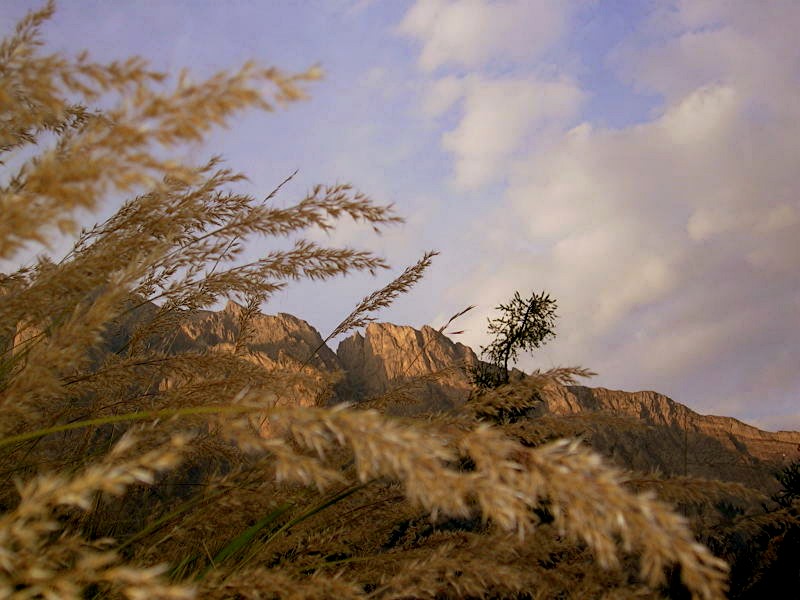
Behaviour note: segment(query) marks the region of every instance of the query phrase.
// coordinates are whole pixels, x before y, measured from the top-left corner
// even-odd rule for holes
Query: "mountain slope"
[[[652,391],[630,392],[580,386],[551,386],[539,393],[543,403],[531,414],[533,421],[545,415],[562,420],[568,424],[599,452],[624,468],[643,472],[656,471],[669,476],[682,475],[739,482],[769,493],[776,491],[778,486],[773,474],[780,466],[799,458],[800,432],[766,432],[729,417],[702,415],[663,395]]]
[[[573,414],[591,412],[604,412],[633,417],[647,424],[669,428],[694,434],[702,434],[718,440],[723,447],[762,460],[779,462],[796,455],[800,444],[800,432],[781,431],[777,432],[767,432],[730,417],[700,414],[664,395],[651,391],[628,392],[582,386],[568,386],[551,389],[544,397],[548,412],[552,414]]]
[[[766,432],[729,417],[701,415],[665,396],[652,391],[629,392],[579,386],[552,386],[540,391],[526,421],[517,425],[518,429],[535,428],[537,419],[545,415],[569,424],[568,430],[580,435],[596,449],[624,467],[641,471],[657,470],[667,475],[689,475],[742,482],[765,490],[776,485],[771,473],[778,466],[800,458],[800,432]],[[316,348],[320,348],[305,370],[319,381],[311,388],[298,388],[284,399],[292,403],[311,404],[318,401],[320,392],[333,385],[332,401],[358,402],[381,399],[389,412],[408,414],[423,411],[458,410],[468,401],[472,388],[464,368],[479,361],[472,349],[427,326],[420,329],[377,322],[341,341],[335,353],[323,341],[318,331],[302,319],[283,313],[276,315],[256,315],[252,321],[250,336],[246,336],[244,357],[267,370],[288,373],[297,370]],[[232,352],[242,335],[240,320],[242,308],[231,301],[222,311],[200,311],[176,323],[168,334],[151,342],[169,351]],[[108,333],[109,350],[116,351],[129,342],[132,330],[156,316],[159,307],[146,303],[115,330]],[[519,371],[511,381],[526,378]],[[532,393],[521,384],[518,393]]]

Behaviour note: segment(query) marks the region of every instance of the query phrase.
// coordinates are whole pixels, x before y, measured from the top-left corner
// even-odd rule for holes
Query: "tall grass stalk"
[[[695,541],[684,520],[650,494],[628,491],[622,475],[578,443],[563,441],[531,447],[509,437],[475,412],[413,420],[390,417],[375,410],[276,402],[294,389],[315,398],[326,377],[311,361],[268,370],[248,358],[248,323],[274,292],[301,278],[324,280],[358,271],[377,272],[386,261],[362,249],[322,247],[301,237],[311,228],[331,229],[343,217],[380,229],[401,221],[391,210],[345,184],[318,186],[284,209],[228,189],[243,178],[215,157],[197,166],[162,157],[184,144],[196,142],[246,108],[270,109],[306,98],[306,86],[322,76],[317,66],[295,75],[251,62],[194,84],[184,71],[176,79],[152,70],[142,58],[106,63],[42,52],[40,27],[55,14],[52,2],[26,16],[0,45],[0,158],[5,166],[0,191],[0,258],[10,260],[31,243],[47,244],[56,230],[77,236],[72,250],[58,260],[45,256],[0,278],[0,471],[10,474],[0,488],[0,597],[17,598],[418,598],[514,595],[589,597],[599,591],[626,597],[663,589],[669,568],[679,568],[682,584],[695,598],[723,598],[726,566]],[[239,338],[232,352],[187,350],[176,344],[183,326],[225,297],[240,300]],[[333,334],[364,325],[399,294],[410,290],[436,253],[430,252],[391,284],[363,300]],[[130,196],[108,220],[78,232],[78,209],[96,210],[112,193]],[[241,260],[246,241],[256,237],[295,240],[248,262]],[[575,369],[536,375],[531,386],[586,374]],[[369,521],[340,518],[369,505]]]

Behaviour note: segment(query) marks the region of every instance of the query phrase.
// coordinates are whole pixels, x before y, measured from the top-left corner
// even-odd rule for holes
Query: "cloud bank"
[[[533,60],[561,37],[564,31],[571,2],[559,0],[524,0],[497,2],[486,0],[419,0],[409,10],[398,27],[398,31],[420,41],[419,67],[426,71],[432,71],[444,65],[458,65],[469,68],[480,67],[494,60]]]
[[[796,176],[800,151],[800,46],[790,42],[800,21],[800,5],[794,2],[757,3],[693,0],[660,5],[625,38],[612,46],[605,60],[632,94],[647,93],[659,98],[650,119],[611,129],[586,105],[594,90],[582,83],[572,60],[549,64],[547,77],[536,61],[552,45],[580,46],[575,34],[574,6],[558,3],[416,2],[400,26],[421,45],[418,65],[430,80],[420,105],[423,116],[442,120],[441,149],[452,158],[452,181],[461,189],[478,189],[494,181],[505,182],[501,204],[477,221],[470,237],[481,240],[484,262],[452,294],[471,298],[486,308],[505,301],[515,290],[549,290],[559,301],[559,338],[526,365],[583,364],[602,373],[595,385],[663,391],[701,411],[733,414],[772,428],[798,427],[795,406],[800,397],[800,318],[800,198]],[[472,345],[486,344],[485,319],[476,315],[469,324]],[[514,76],[498,76],[492,62],[499,55],[517,65]],[[520,34],[530,24],[553,23],[546,36]],[[459,45],[483,21],[478,48]],[[460,74],[447,73],[448,64],[462,68]]]

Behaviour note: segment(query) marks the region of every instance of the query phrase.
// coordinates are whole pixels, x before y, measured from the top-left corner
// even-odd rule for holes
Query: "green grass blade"
[[[183,503],[172,511],[161,517],[139,531],[117,547],[117,550],[121,550],[161,528],[172,519],[192,509],[198,505],[206,501],[211,501],[224,494],[227,490],[217,490],[216,492],[199,498],[193,498]]]
[[[326,509],[336,504],[351,495],[364,488],[368,484],[359,484],[347,488],[341,492],[313,507],[297,517],[289,521],[284,525],[273,533],[270,537],[265,540],[265,543],[294,526],[300,523]]]
[[[287,503],[280,506],[238,535],[222,548],[214,557],[211,563],[198,575],[197,579],[201,579],[212,569],[247,546],[264,528],[273,523],[294,505]]]
[[[198,559],[198,555],[194,554],[190,554],[185,556],[180,562],[169,571],[168,576],[171,581],[176,581],[184,579],[185,572],[189,564],[190,564]]]
[[[368,483],[351,486],[329,498],[313,506],[308,510],[289,521],[265,538],[261,544],[262,548],[279,535],[288,531],[293,527],[297,525],[337,503],[367,486]],[[258,549],[254,548],[249,554],[240,561],[236,568],[240,568],[247,564],[257,553]]]
[[[11,436],[0,439],[0,447],[43,437],[47,435],[88,427],[123,422],[143,420],[152,420],[166,418],[210,414],[219,414],[259,412],[264,413],[267,409],[261,407],[226,405],[211,405],[205,406],[133,412],[68,423]]]

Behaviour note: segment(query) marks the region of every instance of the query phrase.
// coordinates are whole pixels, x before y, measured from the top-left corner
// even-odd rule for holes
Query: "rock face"
[[[580,386],[555,386],[542,393],[543,412],[555,415],[575,415],[608,414],[630,418],[631,426],[604,427],[599,418],[588,435],[591,444],[599,451],[626,467],[644,471],[655,469],[670,475],[686,474],[701,477],[737,481],[769,491],[777,485],[770,472],[778,466],[800,458],[800,432],[766,432],[729,417],[701,415],[661,394],[652,391],[628,392]]]
[[[647,424],[672,428],[690,433],[702,434],[718,439],[724,447],[739,452],[743,451],[761,460],[779,461],[797,454],[800,441],[800,432],[765,432],[731,417],[701,415],[661,394],[651,391],[628,392],[581,386],[568,386],[550,389],[544,397],[548,412],[555,414],[571,414],[600,411],[633,417]]]
[[[248,351],[242,356],[270,371],[286,374],[297,373],[302,370],[309,377],[285,387],[279,394],[280,402],[298,405],[313,405],[326,397],[335,396],[334,387],[342,377],[342,371],[337,357],[324,342],[319,332],[305,321],[286,313],[274,315],[258,314],[252,317],[244,345]],[[237,340],[242,336],[240,320],[243,308],[230,300],[222,312],[199,311],[180,324],[170,347],[170,352],[208,350],[218,352],[231,352],[235,350]],[[308,359],[308,366],[302,366]]]
[[[338,358],[324,342],[319,332],[305,321],[286,313],[274,315],[257,314],[251,323],[252,333],[246,344],[252,354],[260,358],[264,365],[271,365],[286,358],[302,363],[317,349],[316,355],[309,363],[323,371],[336,371],[341,370]],[[217,312],[201,310],[181,325],[172,347],[176,350],[214,348],[218,349],[233,348],[240,333],[239,318],[243,308],[230,300],[223,311]]]
[[[424,408],[448,409],[464,404],[469,393],[470,385],[463,366],[476,364],[478,359],[470,348],[460,343],[455,343],[435,329],[425,326],[420,330],[407,326],[399,326],[387,323],[370,323],[363,334],[357,333],[340,342],[337,351],[338,359],[346,374],[341,396],[348,395],[356,401],[374,398],[414,386],[413,396],[423,400]],[[435,381],[418,382],[420,377],[427,379],[435,376]]]
[[[230,353],[235,351],[238,340],[245,350],[241,357],[281,377],[285,382],[279,394],[282,403],[309,405],[333,394],[333,387],[342,377],[342,370],[337,357],[324,343],[318,331],[304,321],[286,313],[271,315],[255,314],[249,322],[247,330],[243,335],[241,324],[242,307],[231,300],[222,311],[199,311],[167,323],[161,333],[148,335],[139,342],[168,354],[188,352]],[[143,327],[158,319],[159,307],[149,302],[142,302],[124,319],[109,329],[105,335],[106,340],[105,351],[117,352],[131,343],[138,328]],[[158,385],[163,388],[173,385],[172,380],[162,380]],[[293,382],[287,382],[300,371],[302,366],[304,378],[294,377]],[[316,355],[303,368],[303,364],[316,351]]]
[[[383,399],[389,412],[408,414],[421,411],[458,409],[468,398],[471,388],[464,366],[475,366],[479,360],[471,349],[426,326],[419,329],[385,323],[371,323],[362,334],[356,333],[343,340],[334,354],[311,324],[282,312],[277,315],[255,315],[246,341],[247,359],[274,372],[290,374],[317,350],[303,374],[313,374],[313,387],[294,390],[287,402],[306,404],[319,401],[322,391],[334,389],[329,401],[356,402]],[[732,418],[701,415],[661,394],[652,391],[628,392],[580,386],[552,386],[540,393],[542,404],[529,415],[546,414],[568,418],[596,449],[624,467],[642,471],[657,469],[666,474],[682,474],[737,481],[766,489],[776,484],[769,472],[777,466],[800,458],[800,432],[765,432]],[[223,311],[200,311],[168,328],[170,334],[151,337],[148,342],[171,352],[191,351],[232,352],[241,336],[240,323],[242,307],[230,301]],[[133,302],[138,308],[106,334],[107,350],[114,352],[126,347],[136,327],[153,319],[160,309],[152,303]],[[512,382],[527,377],[520,372],[512,373]]]

